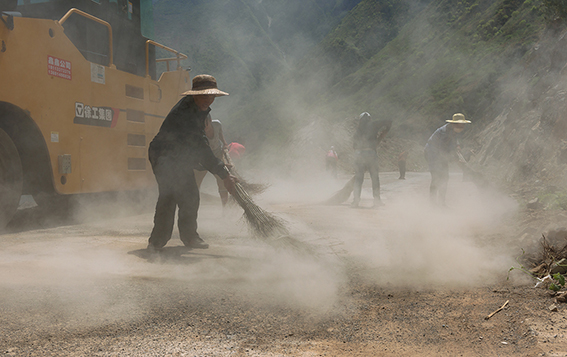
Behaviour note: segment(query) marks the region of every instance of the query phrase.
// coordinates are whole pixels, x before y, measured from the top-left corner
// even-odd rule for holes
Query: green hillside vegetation
[[[506,89],[507,81],[521,73],[523,57],[538,39],[545,26],[541,3],[533,1],[506,0],[496,1],[440,1],[406,2],[362,0],[333,31],[284,77],[277,82],[277,89],[268,90],[256,97],[256,104],[261,103],[263,113],[269,112],[269,119],[283,124],[287,131],[275,133],[276,137],[288,135],[304,125],[307,118],[314,116],[326,118],[332,124],[368,111],[376,117],[387,117],[396,121],[391,134],[423,142],[436,127],[456,111],[463,112],[481,126],[502,110],[494,103]],[[244,132],[250,132],[258,110],[245,108],[236,113]],[[270,137],[273,133],[264,133],[263,137]]]
[[[563,0],[409,0],[405,1],[383,0],[339,1],[333,0],[287,1],[267,0],[262,1],[192,0],[160,0],[155,7],[157,40],[187,52],[194,73],[212,73],[232,96],[214,103],[214,112],[225,124],[229,138],[243,137],[252,149],[262,147],[266,150],[286,151],[286,145],[297,145],[297,134],[314,123],[327,133],[318,136],[316,145],[323,148],[332,142],[346,148],[349,137],[338,137],[339,128],[348,135],[347,123],[364,111],[369,111],[374,117],[394,119],[394,125],[388,139],[412,140],[421,145],[433,131],[455,112],[462,112],[474,122],[467,135],[472,136],[492,121],[526,85],[536,85],[539,77],[528,64],[547,25],[560,23],[566,16]]]
[[[298,64],[296,71],[296,78],[316,78],[318,83],[335,84],[345,76],[358,70],[373,56],[381,50],[391,41],[396,38],[400,29],[414,13],[406,1],[400,1],[388,0],[384,1],[361,1],[344,19],[321,43]],[[418,3],[426,3],[426,0]]]
[[[394,119],[404,133],[413,135],[425,132],[427,136],[433,127],[457,111],[463,112],[477,122],[486,120],[487,111],[503,90],[501,80],[520,71],[517,66],[538,37],[544,27],[540,9],[530,1],[511,0],[497,1],[435,1],[405,26],[396,37],[379,52],[366,62],[361,69],[338,82],[325,96],[328,102],[336,103],[336,108],[345,108],[339,112],[344,116],[363,110]]]

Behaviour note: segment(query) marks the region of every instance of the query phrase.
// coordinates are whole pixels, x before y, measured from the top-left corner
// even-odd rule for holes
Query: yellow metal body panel
[[[170,109],[180,98],[181,93],[191,88],[188,72],[180,69],[163,73],[158,81],[117,70],[114,66],[95,66],[98,82],[92,80],[91,62],[87,61],[64,33],[63,28],[57,21],[15,17],[12,32],[0,23],[0,39],[3,43],[4,51],[0,53],[0,101],[11,103],[28,112],[43,134],[49,153],[56,193],[69,194],[140,189],[152,186],[155,182],[147,156],[147,148]],[[108,125],[110,116],[112,128],[74,123],[77,114],[86,115],[88,106],[91,110],[91,122],[97,122],[93,117],[94,112],[102,112],[104,120],[98,119]],[[72,172],[68,174],[59,174],[58,156],[71,154]],[[145,136],[145,146],[128,146],[128,134]],[[130,86],[139,91],[133,96],[128,96],[126,86]],[[136,121],[129,120],[128,111],[138,113]],[[136,166],[129,169],[129,159],[134,159]],[[64,185],[60,177],[64,175],[66,179]],[[145,160],[143,170],[141,159]]]

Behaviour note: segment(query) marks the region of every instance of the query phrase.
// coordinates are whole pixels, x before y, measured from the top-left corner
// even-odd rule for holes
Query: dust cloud
[[[264,239],[251,236],[242,217],[242,209],[233,205],[222,211],[214,180],[209,174],[203,183],[202,205],[199,214],[199,233],[212,246],[207,250],[183,250],[177,232],[159,257],[148,255],[144,248],[152,226],[152,213],[128,214],[128,206],[116,208],[119,215],[96,215],[85,207],[82,212],[91,219],[71,225],[3,235],[0,252],[0,294],[3,314],[14,324],[35,322],[39,326],[62,324],[73,329],[124,321],[136,322],[171,303],[201,306],[224,299],[229,306],[243,304],[266,308],[299,310],[315,317],[337,312],[345,307],[341,304],[346,285],[361,280],[378,286],[423,289],[482,286],[501,280],[513,263],[512,255],[503,247],[506,239],[502,224],[514,213],[516,206],[509,198],[492,193],[484,196],[471,182],[463,182],[461,174],[454,172],[450,179],[447,210],[433,209],[427,199],[429,177],[427,173],[409,172],[406,180],[398,180],[396,172],[381,172],[383,207],[378,209],[350,209],[350,200],[336,207],[320,204],[349,180],[347,175],[334,179],[322,170],[313,174],[310,180],[280,180],[258,171],[253,177],[269,179],[272,187],[256,198],[258,204],[286,220],[290,228],[290,237],[311,247],[307,252],[289,246],[276,244],[279,237]],[[366,177],[361,204],[364,208],[371,206],[371,188]]]
[[[516,201],[495,192],[486,193],[478,190],[472,182],[463,182],[461,174],[453,171],[448,196],[448,209],[430,206],[428,195],[429,173],[410,173],[407,181],[397,180],[397,173],[381,173],[382,189],[382,199],[387,206],[377,209],[367,209],[372,205],[370,179],[366,178],[363,199],[367,208],[353,209],[349,207],[352,197],[341,206],[319,206],[315,209],[310,209],[297,203],[306,201],[316,205],[330,197],[337,185],[331,180],[322,180],[315,184],[293,187],[289,182],[281,183],[282,190],[269,191],[266,195],[278,200],[281,207],[285,207],[286,203],[292,204],[287,213],[306,222],[313,220],[309,225],[313,230],[311,234],[326,238],[325,244],[332,245],[345,259],[359,266],[361,275],[379,284],[385,283],[408,287],[476,286],[496,282],[515,263],[507,246],[510,238],[507,228],[517,209]]]
[[[51,228],[3,235],[0,244],[0,297],[3,302],[0,312],[16,320],[17,312],[28,311],[31,320],[48,324],[66,320],[77,326],[102,324],[111,321],[140,319],[172,297],[196,306],[211,300],[223,298],[265,306],[284,307],[308,311],[313,314],[324,314],[339,306],[345,284],[356,277],[382,286],[429,288],[481,286],[499,281],[514,263],[513,254],[505,246],[507,237],[505,227],[516,209],[516,203],[503,195],[482,192],[470,182],[463,182],[460,174],[453,173],[449,184],[448,209],[431,208],[428,199],[429,174],[421,172],[408,172],[406,181],[397,180],[397,173],[381,172],[382,198],[386,206],[379,209],[351,209],[348,204],[328,207],[322,204],[350,178],[346,169],[338,179],[331,178],[324,172],[323,155],[328,144],[345,145],[349,140],[346,129],[335,138],[323,137],[312,140],[314,147],[298,165],[281,158],[291,151],[295,156],[303,147],[291,148],[284,145],[258,146],[258,151],[242,162],[243,174],[254,182],[269,182],[271,186],[266,193],[256,198],[259,205],[286,219],[291,229],[290,236],[313,247],[311,252],[299,252],[250,235],[238,207],[229,207],[223,214],[209,174],[202,186],[204,195],[199,213],[199,232],[212,247],[205,251],[186,251],[176,248],[181,244],[176,233],[160,257],[150,256],[144,250],[152,225],[152,212],[131,214],[131,205],[111,216],[101,208],[80,212],[80,224],[61,225]],[[270,90],[265,91],[278,105],[270,109],[289,119],[290,124],[300,123],[313,112],[329,113],[329,108],[309,108],[296,104],[313,95],[289,87],[289,92]],[[229,111],[220,99],[213,104],[212,115],[224,123]],[[370,207],[371,195],[368,176],[364,183],[362,206]],[[229,142],[240,132],[227,130],[225,134]],[[268,167],[267,173],[253,164],[259,160]],[[311,83],[308,89],[314,92],[324,83]],[[361,107],[351,117],[369,109]],[[237,127],[229,118],[227,128]],[[289,129],[292,137],[299,132]]]

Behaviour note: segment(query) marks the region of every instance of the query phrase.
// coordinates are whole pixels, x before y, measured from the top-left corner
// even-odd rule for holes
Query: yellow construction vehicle
[[[180,94],[190,88],[189,72],[179,65],[187,56],[151,40],[152,0],[0,0],[1,21],[0,32],[0,230],[10,221],[18,207],[21,195],[32,195],[39,206],[59,198],[77,194],[147,189],[156,184],[147,157],[147,147],[170,109],[180,99]],[[161,65],[165,69],[157,79],[156,72]],[[167,53],[164,58],[156,59],[156,53]]]

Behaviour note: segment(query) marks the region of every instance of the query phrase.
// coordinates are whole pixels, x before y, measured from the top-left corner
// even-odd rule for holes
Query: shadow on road
[[[158,252],[141,249],[129,251],[128,254],[136,256],[151,263],[170,264],[181,264],[185,265],[197,263],[204,260],[219,259],[223,259],[244,260],[248,261],[251,259],[218,254],[194,253],[193,249],[183,246],[176,246],[172,247],[164,247]]]
[[[66,210],[52,209],[46,209],[38,206],[30,208],[19,209],[4,230],[0,230],[0,235],[12,233],[16,233],[34,230],[51,228],[68,225],[73,225],[82,223],[75,217]]]
[[[131,196],[112,194],[92,194],[69,197],[65,200],[60,200],[37,206],[31,198],[23,200],[11,221],[4,229],[0,229],[0,235],[52,228],[63,226],[74,225],[132,216],[153,212],[155,200]]]

